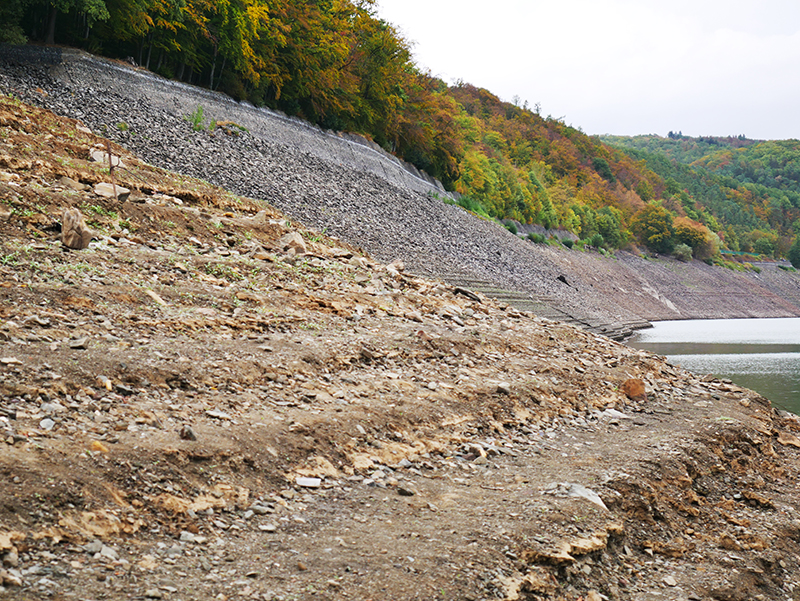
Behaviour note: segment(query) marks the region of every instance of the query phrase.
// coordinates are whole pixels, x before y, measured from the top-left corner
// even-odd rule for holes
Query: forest
[[[658,253],[725,263],[719,251],[745,251],[778,258],[796,254],[800,261],[800,142],[758,142],[741,136],[690,138],[670,131],[668,136],[592,137],[556,118],[540,116],[539,109],[503,101],[489,91],[465,82],[445,83],[414,63],[409,42],[392,25],[378,18],[374,0],[6,0],[0,5],[0,42],[12,44],[37,43],[75,46],[110,58],[132,59],[140,68],[303,118],[328,129],[358,133],[441,180],[465,208],[481,216],[504,222],[514,232],[517,224],[536,224],[573,233],[579,246],[612,249],[639,246]]]

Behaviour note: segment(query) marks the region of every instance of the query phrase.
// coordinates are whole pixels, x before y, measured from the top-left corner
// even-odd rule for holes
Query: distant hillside
[[[669,132],[667,137],[655,135],[621,136],[607,135],[599,137],[603,142],[614,147],[645,151],[651,153],[662,154],[680,163],[689,164],[717,151],[742,148],[758,143],[758,141],[749,139],[742,135],[725,137],[709,136],[694,137],[686,136],[681,133]]]
[[[800,226],[800,142],[795,140],[779,141],[756,141],[741,137],[715,138],[707,137],[691,138],[674,134],[670,137],[648,136],[625,137],[605,135],[602,139],[641,161],[665,180],[671,192],[683,205],[692,204],[705,207],[718,219],[725,245],[732,250],[753,251],[769,255],[786,256]]]

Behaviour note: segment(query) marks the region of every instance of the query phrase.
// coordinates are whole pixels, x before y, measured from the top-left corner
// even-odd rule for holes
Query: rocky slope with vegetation
[[[475,82],[445,83],[414,63],[410,44],[396,28],[378,17],[377,0],[302,2],[283,0],[72,0],[5,0],[0,7],[0,43],[23,45],[26,40],[49,45],[65,44],[141,67],[148,72],[284,113],[329,130],[361,134],[376,147],[432,175],[457,194],[460,205],[491,218],[566,230],[582,244],[614,250],[638,243],[660,253],[723,263],[719,250],[749,250],[782,259],[795,244],[796,263],[800,266],[800,244],[794,224],[800,229],[800,173],[792,164],[796,143],[772,143],[749,149],[746,138],[706,138],[691,142],[672,132],[671,147],[655,143],[662,152],[653,159],[590,136],[561,119],[542,115],[540,107],[519,99],[504,101]],[[699,169],[673,165],[668,157],[692,158],[713,147],[731,147],[736,153],[719,155]],[[661,212],[657,225],[646,212],[655,210]]]
[[[502,305],[479,294],[411,274],[401,262],[375,259],[346,243],[292,221],[262,200],[235,195],[197,179],[163,171],[80,123],[0,95],[0,556],[0,595],[7,598],[206,599],[527,599],[531,600],[678,599],[734,601],[792,598],[800,586],[800,524],[796,482],[800,472],[800,422],[756,394],[723,381],[696,376],[603,337]],[[62,245],[63,212],[81,210],[95,240],[80,251]],[[304,162],[282,164],[288,181],[277,200],[306,189]],[[188,129],[175,134],[211,149],[228,134],[192,138]],[[584,254],[542,249],[565,261]],[[376,196],[390,190],[374,178]],[[341,176],[327,165],[326,179]]]
[[[615,257],[532,243],[444,201],[435,194],[423,194],[414,185],[425,183],[428,191],[436,189],[401,168],[391,156],[375,153],[370,161],[357,159],[352,145],[332,143],[330,135],[301,124],[285,124],[285,117],[244,106],[203,90],[157,78],[124,65],[115,64],[80,53],[62,53],[32,49],[24,55],[6,50],[5,69],[0,74],[1,88],[27,101],[82,120],[95,132],[109,137],[156,165],[201,178],[242,195],[265,200],[294,219],[356,245],[386,264],[400,258],[412,273],[438,277],[453,284],[484,291],[542,315],[583,324],[596,331],[624,335],[649,320],[709,317],[771,317],[800,315],[800,277],[768,263],[760,274],[751,269],[740,273],[694,261],[684,264],[664,257],[650,260],[620,251]],[[196,108],[206,106],[198,124]]]

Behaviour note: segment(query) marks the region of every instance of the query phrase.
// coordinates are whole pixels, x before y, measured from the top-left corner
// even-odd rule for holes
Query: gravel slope
[[[687,267],[670,260],[649,261],[621,252],[614,261],[593,253],[580,253],[529,244],[499,227],[440,201],[437,183],[354,137],[336,136],[274,112],[261,110],[208,91],[165,80],[131,68],[73,51],[27,49],[22,55],[6,48],[0,54],[5,67],[0,75],[0,89],[61,114],[82,120],[96,132],[110,137],[154,165],[201,178],[242,195],[265,200],[296,220],[361,247],[383,262],[401,258],[411,271],[465,285],[486,283],[499,288],[520,291],[546,303],[545,315],[568,317],[585,324],[616,324],[654,320],[711,317],[768,317],[800,315],[800,278],[775,270],[768,276],[744,275],[695,263]],[[232,121],[247,128],[245,133],[234,127],[213,132],[193,130],[185,117],[200,105],[209,119]],[[567,285],[557,279],[566,275]]]

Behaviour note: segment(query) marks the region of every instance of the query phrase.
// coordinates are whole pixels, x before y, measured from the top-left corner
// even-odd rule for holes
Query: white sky
[[[508,102],[516,96],[532,105],[540,102],[542,116],[563,117],[565,122],[590,134],[667,134],[670,130],[690,135],[742,135],[758,139],[800,138],[800,0],[481,0],[379,0],[378,16],[395,25],[412,44],[417,63],[450,84],[459,79],[487,89]]]

